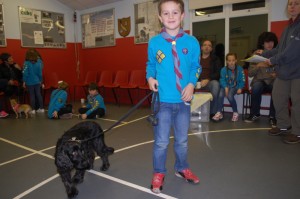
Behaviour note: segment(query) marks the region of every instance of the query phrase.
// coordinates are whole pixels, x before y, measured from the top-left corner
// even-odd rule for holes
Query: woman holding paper
[[[264,62],[258,63],[251,63],[248,72],[249,77],[253,77],[253,80],[251,82],[251,102],[250,115],[245,120],[245,122],[250,123],[254,122],[256,120],[260,117],[260,107],[263,93],[271,93],[273,88],[273,84],[276,76],[273,67],[269,67],[269,65]],[[258,38],[257,49],[271,50],[277,46],[278,42],[277,36],[272,32],[262,32]],[[272,97],[271,96],[270,109],[269,119],[271,126],[275,128],[276,124],[275,109],[273,103]]]
[[[300,80],[300,58],[299,54],[300,50],[300,0],[288,0],[287,11],[290,17],[289,24],[284,30],[281,36],[280,41],[276,49],[268,51],[262,53],[262,56],[269,58],[266,62],[270,65],[274,65],[277,77],[274,83],[272,94],[276,111],[277,127],[268,130],[270,135],[283,135],[284,142],[291,144],[296,143],[300,143],[300,94],[299,90]],[[291,111],[291,119],[289,116],[289,103],[290,97],[292,102]],[[291,133],[287,133],[290,131],[291,129]]]

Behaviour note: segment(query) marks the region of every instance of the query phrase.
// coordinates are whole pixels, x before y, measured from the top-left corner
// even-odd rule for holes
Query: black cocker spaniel
[[[76,185],[82,182],[84,178],[85,170],[92,169],[96,152],[101,158],[103,163],[100,169],[103,171],[107,170],[110,166],[108,156],[114,152],[114,149],[110,147],[107,147],[104,141],[104,134],[102,128],[95,122],[90,121],[86,121],[78,124],[74,126],[63,134],[63,135],[57,142],[55,156],[55,165],[57,166],[57,170],[60,175],[67,192],[69,198],[72,198],[79,194]],[[71,171],[75,169],[75,173],[72,177]]]

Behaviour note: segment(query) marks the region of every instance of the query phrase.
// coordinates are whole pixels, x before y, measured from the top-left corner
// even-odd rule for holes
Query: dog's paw
[[[109,169],[110,165],[108,162],[107,164],[103,164],[101,168],[100,167],[101,171],[105,171]]]
[[[108,154],[109,155],[113,154],[114,152],[114,148],[110,147],[107,147],[105,150]]]
[[[78,195],[78,191],[75,187],[71,187],[71,189],[69,193],[68,194],[68,198],[71,198],[69,199],[76,197]]]
[[[79,184],[83,182],[83,178],[78,178],[80,177],[76,178],[73,178],[72,182],[76,184]]]

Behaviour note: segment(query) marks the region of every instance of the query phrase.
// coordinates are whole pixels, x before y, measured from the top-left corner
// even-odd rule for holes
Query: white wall
[[[114,8],[115,10],[115,32],[116,38],[120,38],[123,37],[119,35],[118,30],[118,22],[117,24],[118,19],[124,18],[131,17],[131,31],[128,37],[133,37],[135,28],[134,25],[134,4],[150,1],[148,0],[124,0],[122,1],[102,6],[84,10],[79,12],[78,13],[78,20],[79,24],[81,23],[80,19],[82,19],[80,15],[94,12],[106,10]],[[189,30],[189,17],[188,4],[188,0],[184,0],[185,4],[185,9],[184,30]],[[81,26],[79,25],[78,29],[81,35]],[[81,37],[79,39],[81,42]]]
[[[66,42],[74,42],[74,38],[73,15],[73,10],[66,6],[55,0],[0,0],[0,1],[3,5],[4,15],[4,23],[5,35],[7,39],[20,39],[20,30],[18,14],[18,6],[22,6],[22,7],[35,9],[55,12],[64,14],[65,24]]]
[[[271,12],[270,16],[271,21],[283,21],[288,19],[286,11],[287,1],[289,0],[270,0],[271,2]]]
[[[82,14],[105,10],[113,8],[115,9],[115,25],[116,39],[121,37],[118,32],[117,19],[128,17],[131,16],[131,31],[129,35],[130,37],[134,36],[134,4],[149,1],[147,0],[125,0],[118,2],[80,11],[77,14],[77,23],[74,25],[73,18],[74,11],[70,8],[55,0],[0,0],[0,3],[2,3],[4,8],[4,18],[5,32],[6,38],[11,39],[20,39],[20,34],[18,12],[18,6],[23,6],[23,7],[36,9],[55,12],[62,13],[64,14],[65,22],[66,38],[66,42],[81,42],[81,26],[80,15]],[[287,0],[268,0],[271,2],[271,6],[270,21],[278,21],[287,20],[287,17],[285,11]],[[188,4],[188,0],[184,0],[185,4],[185,10],[186,16],[184,22],[184,30],[190,30],[189,15]],[[74,29],[76,34],[74,34]]]

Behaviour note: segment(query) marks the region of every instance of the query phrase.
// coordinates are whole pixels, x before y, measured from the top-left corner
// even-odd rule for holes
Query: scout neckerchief
[[[174,38],[167,33],[165,28],[163,28],[161,32],[162,37],[168,41],[168,42],[172,43],[172,52],[174,64],[174,69],[176,76],[176,86],[177,90],[181,93],[182,89],[180,82],[180,79],[182,79],[182,74],[179,67],[180,67],[180,62],[176,48],[176,40],[184,35],[184,33],[183,29],[180,29],[178,33]]]

